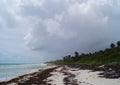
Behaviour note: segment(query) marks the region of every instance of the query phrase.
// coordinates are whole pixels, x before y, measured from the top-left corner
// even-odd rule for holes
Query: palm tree
[[[73,54],[75,54],[75,57],[79,57],[79,53],[77,51]]]
[[[116,47],[114,43],[111,43],[111,48],[114,49]]]
[[[117,42],[117,47],[120,48],[120,41]]]
[[[71,55],[69,55],[67,56],[69,61],[71,60]]]

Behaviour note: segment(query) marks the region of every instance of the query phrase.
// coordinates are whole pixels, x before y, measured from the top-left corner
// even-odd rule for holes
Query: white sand
[[[77,80],[78,85],[120,85],[120,79],[110,79],[102,78],[97,75],[98,73],[102,73],[100,71],[94,72],[93,72],[89,70],[81,70],[70,68],[66,66],[64,67],[67,68],[63,71],[68,72],[75,75],[74,79]],[[49,77],[48,76],[47,82],[53,85],[64,85],[63,79],[69,75],[65,75],[60,71],[64,68],[63,67],[59,67],[59,68],[55,70],[55,71],[51,73],[53,75]],[[68,84],[71,85],[73,84]]]
[[[17,83],[12,83],[10,84],[6,84],[9,85],[17,85]]]
[[[57,69],[55,71],[50,74],[54,75],[50,77],[47,79],[47,82],[53,85],[64,85],[63,79],[65,79],[63,78],[67,76],[62,75],[64,74],[59,71],[63,68],[61,67]]]
[[[75,78],[76,79],[77,79],[80,85],[120,85],[120,79],[108,79],[99,77],[97,74],[101,72],[92,72],[88,70],[81,70],[77,72],[75,72],[73,73],[77,74]]]

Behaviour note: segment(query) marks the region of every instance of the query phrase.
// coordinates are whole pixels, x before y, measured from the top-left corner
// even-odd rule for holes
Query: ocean
[[[0,64],[0,82],[3,81],[9,80],[18,76],[25,74],[31,73],[40,70],[38,69],[43,69],[48,65],[44,64]]]

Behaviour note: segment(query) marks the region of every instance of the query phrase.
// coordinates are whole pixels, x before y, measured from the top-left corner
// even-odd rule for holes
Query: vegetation
[[[87,64],[94,65],[109,64],[113,64],[111,65],[116,64],[120,64],[120,42],[119,40],[116,44],[112,43],[111,42],[110,48],[106,48],[108,49],[97,51],[99,52],[89,53],[85,54],[85,53],[80,54],[77,52],[74,53],[74,56],[68,55],[64,57],[62,58],[64,59],[54,61],[50,63],[59,64]]]

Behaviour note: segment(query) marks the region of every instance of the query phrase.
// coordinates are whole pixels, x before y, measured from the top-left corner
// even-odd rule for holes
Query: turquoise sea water
[[[40,69],[42,69],[46,67],[46,65],[44,64],[0,64],[0,81],[5,81],[18,76],[29,73],[37,71]]]

